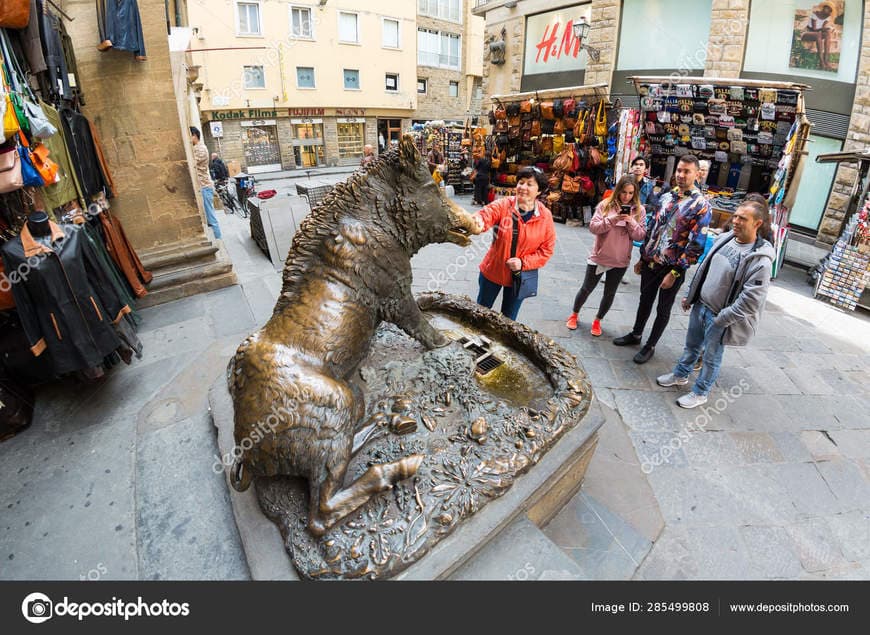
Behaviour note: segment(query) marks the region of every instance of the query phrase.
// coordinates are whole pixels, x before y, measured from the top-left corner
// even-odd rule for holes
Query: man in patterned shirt
[[[698,176],[699,161],[694,155],[681,156],[675,171],[676,187],[661,196],[658,207],[648,224],[646,237],[640,251],[640,259],[633,268],[641,277],[641,293],[634,326],[631,332],[612,341],[617,346],[636,345],[641,343],[644,329],[658,295],[656,315],[652,330],[647,341],[633,359],[638,364],[646,363],[654,354],[655,347],[667,326],[672,308],[689,267],[696,263],[704,248],[706,237],[701,231],[709,225],[712,207],[695,184]]]
[[[214,190],[214,184],[211,178],[209,168],[209,153],[204,143],[202,143],[200,131],[195,127],[189,128],[195,163],[195,168],[198,184],[201,190],[207,222],[213,231],[215,239],[221,239],[222,235],[213,204]]]

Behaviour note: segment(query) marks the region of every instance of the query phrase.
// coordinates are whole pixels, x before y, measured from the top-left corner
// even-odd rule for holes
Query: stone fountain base
[[[522,513],[539,526],[545,524],[579,489],[597,442],[597,431],[604,419],[594,401],[585,374],[570,354],[536,332],[465,299],[441,294],[426,294],[417,299],[431,323],[454,341],[449,346],[428,352],[389,323],[381,326],[355,381],[365,395],[368,416],[380,416],[382,423],[348,467],[348,479],[354,479],[372,463],[383,463],[416,453],[426,456],[416,476],[379,495],[346,518],[319,540],[305,531],[307,492],[304,481],[289,478],[261,479],[245,493],[229,492],[253,579],[326,579],[385,578],[430,580],[448,577]],[[233,404],[223,381],[217,381],[209,393],[221,454],[232,452]]]

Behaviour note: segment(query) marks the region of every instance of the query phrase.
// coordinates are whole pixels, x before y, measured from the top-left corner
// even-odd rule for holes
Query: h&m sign
[[[524,74],[535,74],[582,70],[586,68],[588,54],[580,49],[580,40],[574,36],[573,25],[582,15],[589,23],[591,16],[591,2],[587,4],[569,7],[528,17],[526,25],[526,42],[524,56]]]

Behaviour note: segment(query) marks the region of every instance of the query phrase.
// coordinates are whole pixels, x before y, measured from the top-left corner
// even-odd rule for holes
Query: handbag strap
[[[510,252],[510,258],[515,258],[517,249],[520,219],[518,213],[515,208],[512,211],[512,234]]]

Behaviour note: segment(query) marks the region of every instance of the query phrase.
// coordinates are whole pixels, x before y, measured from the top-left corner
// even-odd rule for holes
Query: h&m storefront
[[[218,152],[225,161],[237,161],[242,170],[253,174],[300,168],[358,164],[367,143],[379,148],[379,134],[388,140],[399,137],[400,131],[410,125],[409,112],[377,109],[353,108],[312,108],[217,110],[203,112],[205,141],[211,152]],[[219,121],[221,126],[207,125]]]

